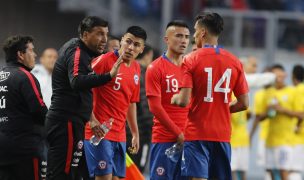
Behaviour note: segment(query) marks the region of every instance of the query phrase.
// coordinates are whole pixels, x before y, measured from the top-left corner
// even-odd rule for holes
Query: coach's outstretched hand
[[[110,72],[110,74],[112,78],[116,76],[119,70],[120,66],[123,61],[123,58],[122,58],[125,52],[122,52],[122,53],[113,66]]]

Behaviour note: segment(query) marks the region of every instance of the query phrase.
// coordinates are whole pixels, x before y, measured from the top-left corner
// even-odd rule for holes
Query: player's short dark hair
[[[104,27],[108,27],[108,22],[96,16],[87,16],[89,17],[85,17],[80,23],[78,27],[78,32],[81,37],[85,31],[90,32],[91,32],[91,30],[95,27],[99,26]]]
[[[148,53],[152,50],[153,50],[151,46],[147,45],[145,45],[145,47],[142,53],[138,55],[136,59],[140,60],[141,59]]]
[[[285,68],[280,64],[273,64],[275,65],[271,66],[270,70],[271,68],[271,71],[275,69],[279,69],[283,71],[285,71]]]
[[[196,22],[201,26],[205,26],[211,34],[218,36],[220,35],[220,34],[223,30],[224,23],[223,19],[219,14],[215,13],[204,13],[199,15],[195,18]]]
[[[127,33],[129,33],[135,36],[136,37],[143,39],[145,42],[147,38],[147,36],[146,31],[142,28],[138,26],[132,26],[128,28],[126,32]]]
[[[167,29],[172,26],[181,27],[183,27],[189,29],[189,27],[184,21],[180,20],[175,20],[171,21],[167,24],[166,29]]]
[[[18,60],[18,51],[25,53],[26,49],[28,48],[27,44],[30,43],[31,43],[35,40],[30,36],[26,36],[16,35],[15,36],[11,36],[6,39],[3,45],[3,49],[5,53],[5,56],[6,62],[17,62]]]
[[[293,68],[292,73],[294,78],[301,82],[303,82],[304,80],[304,67],[301,65],[295,65]]]

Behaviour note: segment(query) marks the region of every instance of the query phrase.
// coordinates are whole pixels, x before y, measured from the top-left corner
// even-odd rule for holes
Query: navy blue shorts
[[[181,165],[181,176],[200,178],[210,179],[225,180],[232,180],[230,161],[231,161],[231,148],[230,143],[223,142],[201,141],[188,141],[184,143],[184,151],[182,156]]]
[[[98,146],[95,146],[90,143],[89,140],[85,140],[84,142],[86,161],[87,159],[87,164],[90,176],[90,177],[94,177],[95,175],[100,176],[111,174],[114,176],[120,177],[121,178],[125,177],[126,171],[126,143],[124,142],[116,142],[103,139],[99,144]]]
[[[153,180],[171,180],[176,179],[174,175],[176,170],[176,168],[180,168],[181,167],[176,165],[179,163],[173,161],[168,158],[165,154],[166,149],[172,147],[175,143],[171,142],[169,143],[153,143],[151,147],[150,164],[150,179]],[[182,153],[180,152],[178,156],[180,156],[176,158],[180,159]]]

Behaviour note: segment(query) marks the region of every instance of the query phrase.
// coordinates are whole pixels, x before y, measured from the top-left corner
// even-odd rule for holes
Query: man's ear
[[[167,44],[168,40],[168,36],[164,36],[164,38],[163,39],[166,44]]]
[[[145,49],[145,45],[143,45],[142,50],[141,48],[140,54],[143,53],[144,49]]]
[[[204,28],[202,28],[201,33],[201,38],[207,37],[206,36],[207,34],[207,30]]]
[[[23,61],[24,59],[24,52],[23,54],[20,50],[19,52],[18,50],[17,55],[18,60],[19,60]]]
[[[84,41],[87,40],[88,36],[88,32],[86,31],[84,31],[82,37],[82,38]]]

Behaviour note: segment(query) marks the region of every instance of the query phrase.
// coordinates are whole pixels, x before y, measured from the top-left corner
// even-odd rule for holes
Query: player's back
[[[186,130],[186,140],[205,140],[214,141],[229,142],[231,134],[231,125],[230,118],[229,103],[231,100],[231,93],[233,92],[237,96],[247,93],[248,89],[241,63],[236,57],[229,52],[219,47],[204,47],[188,55],[184,60],[183,67],[185,71],[184,87],[189,87],[189,78],[191,75],[192,91],[192,99],[188,122]]]

